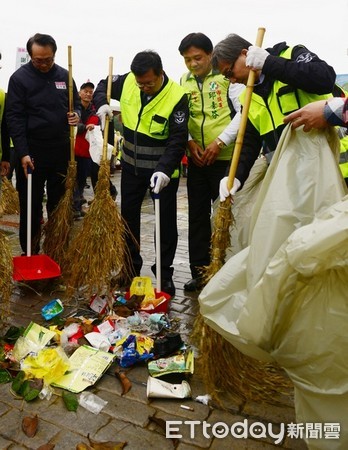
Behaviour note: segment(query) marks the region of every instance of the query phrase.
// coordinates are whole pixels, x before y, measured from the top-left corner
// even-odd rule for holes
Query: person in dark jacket
[[[246,85],[250,69],[255,70],[256,78],[241,152],[233,186],[230,192],[227,186],[227,177],[222,179],[220,185],[220,200],[222,201],[231,194],[233,196],[240,187],[244,184],[255,161],[261,152],[270,153],[274,151],[285,126],[283,120],[285,116],[298,109],[310,102],[331,97],[334,88],[336,76],[334,69],[314,53],[301,44],[290,48],[286,42],[282,42],[267,50],[254,46],[243,38],[235,34],[230,34],[216,45],[213,51],[212,62],[215,68],[233,83],[238,82]],[[242,107],[245,101],[241,98]]]
[[[179,169],[181,160],[184,154],[188,136],[188,98],[182,87],[168,78],[163,69],[161,58],[156,52],[148,50],[137,54],[131,64],[131,72],[121,75],[113,76],[111,94],[111,98],[119,100],[122,113],[124,140],[121,161],[122,168],[121,179],[121,212],[135,240],[129,237],[127,242],[130,250],[134,268],[134,274],[139,276],[143,262],[140,252],[140,227],[141,205],[149,187],[153,188],[152,195],[160,193],[161,253],[161,289],[173,296],[175,292],[175,286],[172,279],[173,271],[172,266],[178,241],[176,195],[179,183]],[[106,115],[112,120],[113,112],[106,100],[107,79],[100,81],[93,96],[103,127]],[[156,264],[151,269],[156,275]]]
[[[65,192],[65,178],[70,157],[70,149],[69,126],[75,126],[79,123],[80,104],[75,82],[73,88],[74,111],[69,111],[68,83],[68,71],[54,62],[57,45],[52,36],[37,33],[28,40],[27,47],[31,60],[13,73],[9,80],[7,102],[7,112],[6,117],[10,135],[12,139],[16,156],[16,187],[19,193],[20,207],[20,225],[19,236],[23,253],[27,252],[27,179],[28,170],[32,170],[32,235],[31,250],[33,254],[38,253],[41,228],[42,210],[45,182],[47,191],[47,213],[50,215]]]

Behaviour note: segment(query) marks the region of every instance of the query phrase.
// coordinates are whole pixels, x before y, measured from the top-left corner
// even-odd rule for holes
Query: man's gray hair
[[[227,62],[232,65],[233,65],[241,53],[243,49],[248,49],[252,44],[240,36],[236,34],[229,34],[226,38],[221,41],[214,47],[212,55],[212,65],[214,69],[218,69],[218,62],[223,61]]]

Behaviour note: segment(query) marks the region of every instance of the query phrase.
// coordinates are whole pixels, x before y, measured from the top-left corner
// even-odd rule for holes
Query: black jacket
[[[55,63],[48,73],[43,73],[37,70],[30,61],[21,67],[10,77],[7,96],[7,110],[6,117],[10,135],[16,152],[19,157],[29,155],[30,151],[28,140],[42,141],[47,146],[52,142],[69,140],[69,127],[67,119],[67,114],[69,110],[68,89],[68,71]],[[80,99],[74,82],[73,90],[74,110],[80,114]]]
[[[260,78],[261,82],[254,87],[254,92],[266,100],[272,90],[273,82],[278,80],[291,86],[315,94],[328,94],[333,92],[336,76],[334,69],[312,52],[302,45],[298,45],[293,48],[291,60],[277,56],[282,52],[289,47],[284,41],[266,50],[271,54],[267,58],[262,70],[262,74]],[[248,119],[247,123],[242,148],[236,173],[236,177],[243,185],[248,176],[251,169],[261,150],[265,148],[267,153],[275,150],[281,134],[285,126],[283,125],[267,135],[261,136],[258,131]]]

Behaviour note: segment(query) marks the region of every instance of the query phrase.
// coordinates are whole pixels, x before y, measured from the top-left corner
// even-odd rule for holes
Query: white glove
[[[221,202],[225,201],[227,197],[235,195],[238,190],[241,186],[241,182],[236,178],[234,178],[233,186],[229,192],[227,184],[228,184],[228,177],[224,177],[220,182],[219,190],[220,200]]]
[[[265,61],[269,55],[269,53],[265,50],[259,47],[255,46],[250,46],[246,55],[246,66],[257,70],[261,70],[263,68]]]
[[[154,194],[158,194],[161,190],[169,184],[170,180],[170,179],[165,173],[161,172],[154,172],[150,180],[150,187],[153,188],[153,192]]]
[[[107,115],[111,121],[112,117],[113,119],[113,111],[111,107],[107,104],[103,104],[98,110],[97,112],[98,118],[99,116],[101,130],[104,130],[105,124],[105,119]]]

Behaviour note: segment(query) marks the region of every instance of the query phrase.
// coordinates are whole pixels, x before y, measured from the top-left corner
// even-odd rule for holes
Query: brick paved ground
[[[224,410],[215,405],[206,406],[193,400],[148,399],[146,395],[146,383],[148,374],[146,366],[138,365],[129,371],[128,376],[132,384],[131,390],[125,395],[121,396],[121,387],[113,372],[113,365],[108,371],[93,387],[92,392],[109,402],[98,416],[81,407],[75,412],[68,412],[63,404],[61,397],[61,390],[57,389],[50,400],[36,400],[30,404],[17,399],[10,393],[9,384],[0,384],[0,449],[37,449],[42,445],[48,443],[55,444],[55,450],[73,450],[79,442],[87,442],[87,435],[98,441],[127,441],[127,450],[154,450],[171,449],[186,450],[202,448],[209,449],[269,449],[277,447],[287,449],[306,449],[304,442],[286,437],[276,446],[272,437],[239,439],[229,435],[223,438],[218,438],[211,432],[204,434],[201,426],[192,426],[190,435],[190,425],[178,425],[179,429],[178,434],[183,434],[180,439],[167,439],[160,425],[148,418],[153,416],[157,419],[183,421],[207,421],[211,426],[218,422],[223,422],[231,426],[235,423],[246,420],[249,426],[255,422],[261,422],[265,425],[271,424],[278,431],[281,423],[289,423],[295,420],[292,396],[280,397],[278,402],[273,404],[248,401],[244,403],[226,399]],[[190,278],[187,243],[187,217],[186,180],[182,177],[178,197],[179,244],[174,264],[175,268],[174,280],[177,292],[170,305],[170,317],[179,319],[181,336],[187,340],[198,311],[197,294],[189,295],[183,291],[183,284]],[[59,296],[66,305],[66,313],[76,310],[77,305],[65,298],[64,294],[52,290],[52,284],[43,283],[47,286],[34,285],[36,290],[15,283],[11,300],[11,314],[8,324],[27,326],[31,321],[44,324],[41,314],[41,308],[51,299]],[[145,264],[142,275],[152,276],[150,267],[154,259],[153,234],[154,222],[154,211],[149,197],[143,204],[142,227],[142,250]],[[19,254],[18,237],[18,216],[5,216],[0,219],[0,228],[8,232],[14,255]],[[21,428],[22,417],[35,414],[39,416],[39,427],[35,438],[26,437]],[[189,380],[193,396],[207,394],[197,372]],[[120,173],[116,172],[112,177],[115,184],[119,184]],[[194,411],[181,409],[181,403],[192,407]],[[92,191],[86,190],[87,197],[91,199]]]

